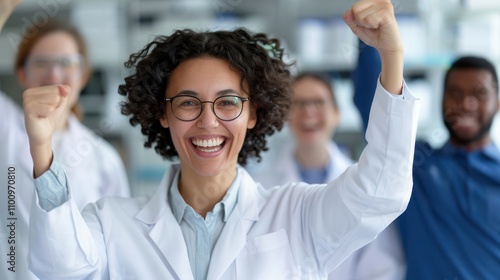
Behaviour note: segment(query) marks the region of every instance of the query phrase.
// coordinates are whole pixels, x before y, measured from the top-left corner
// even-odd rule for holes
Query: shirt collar
[[[329,175],[329,171],[333,169],[332,168],[333,163],[331,158],[329,158],[326,165],[322,167],[318,168],[305,168],[301,166],[296,157],[294,157],[294,161],[299,172],[301,179],[305,182],[311,184],[324,184]]]
[[[487,157],[497,161],[500,161],[500,152],[494,143],[492,142],[486,146],[480,149],[470,152],[468,152],[464,149],[455,145],[453,145],[449,140],[442,148],[442,152],[446,153],[447,154],[458,154],[467,155],[483,155],[487,156]]]
[[[219,203],[217,203],[212,211],[220,211],[221,207],[218,205],[221,205],[223,210],[223,220],[225,223],[234,209],[237,203],[238,191],[240,187],[241,183],[240,169],[237,168],[236,176],[233,182],[223,198]],[[178,187],[178,181],[180,174],[180,170],[175,176],[171,184],[169,192],[170,202],[173,214],[178,223],[180,224],[185,214],[186,208],[190,207],[184,200],[180,194]]]
[[[500,161],[500,152],[497,147],[492,141],[491,143],[482,149],[482,153],[488,157],[496,161]]]
[[[223,205],[224,212],[224,216],[223,219],[225,223],[234,209],[237,203],[238,193],[241,183],[240,169],[238,167],[236,171],[236,176],[233,182],[230,187],[227,191],[224,197],[220,203]]]
[[[180,170],[174,177],[171,184],[169,194],[170,199],[170,203],[174,217],[180,225],[180,223],[184,215],[186,207],[188,206],[180,194],[178,188],[178,181],[180,174]]]

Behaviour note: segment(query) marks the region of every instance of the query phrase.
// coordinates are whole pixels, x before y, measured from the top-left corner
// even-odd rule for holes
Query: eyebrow
[[[242,95],[238,92],[232,89],[225,89],[217,92],[216,96],[233,95],[241,96]],[[177,96],[181,96],[179,95],[186,96],[184,95],[199,97],[199,93],[191,90],[183,90],[174,95],[174,97]]]

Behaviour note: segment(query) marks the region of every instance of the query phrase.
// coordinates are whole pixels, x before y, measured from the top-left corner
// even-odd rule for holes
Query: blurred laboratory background
[[[127,72],[123,64],[131,53],[136,52],[157,35],[169,35],[174,29],[189,28],[197,30],[231,29],[242,26],[257,32],[265,32],[283,40],[288,51],[288,60],[296,62],[295,70],[327,73],[332,79],[342,115],[341,123],[334,138],[355,159],[364,145],[361,120],[352,102],[353,88],[350,78],[351,72],[355,66],[358,50],[357,40],[340,17],[355,1],[351,0],[120,0],[23,0],[9,20],[0,36],[0,89],[20,103],[22,90],[18,84],[12,69],[16,49],[22,33],[31,31],[51,18],[55,18],[70,21],[80,29],[89,44],[93,74],[90,83],[81,94],[80,103],[84,112],[83,123],[113,144],[120,153],[127,167],[133,195],[140,195],[155,190],[164,172],[166,164],[153,150],[143,148],[143,138],[138,128],[132,128],[125,117],[121,116],[118,104],[122,97],[116,92]],[[447,133],[441,120],[441,100],[444,72],[455,57],[464,54],[477,54],[487,57],[500,68],[500,0],[394,0],[393,3],[405,45],[405,77],[414,94],[422,98],[423,104],[418,134],[429,141],[432,145],[439,146],[447,139]],[[500,145],[500,122],[496,120],[493,128],[494,140]],[[286,131],[272,139],[278,143],[289,138]]]

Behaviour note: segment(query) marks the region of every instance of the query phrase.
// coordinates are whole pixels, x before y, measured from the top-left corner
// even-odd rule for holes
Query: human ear
[[[82,74],[81,78],[79,82],[80,89],[83,89],[88,83],[90,79],[91,74],[90,70],[85,69],[83,73]]]
[[[25,72],[24,68],[20,68],[16,70],[16,75],[20,85],[24,88],[28,88],[27,81],[26,70]]]
[[[168,120],[166,114],[164,114],[160,119],[160,121],[161,125],[165,128],[169,128],[169,125]]]
[[[341,115],[338,109],[336,108],[334,108],[333,112],[332,112],[334,120],[335,127],[336,127],[340,124],[341,116]]]
[[[255,126],[257,121],[257,117],[256,110],[252,105],[251,113],[248,121],[247,128],[249,129],[253,129]]]

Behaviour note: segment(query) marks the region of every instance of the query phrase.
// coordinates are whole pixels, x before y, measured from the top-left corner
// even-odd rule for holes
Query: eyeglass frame
[[[210,103],[212,104],[211,108],[213,113],[219,120],[224,121],[232,121],[236,119],[242,114],[244,107],[245,102],[249,101],[251,97],[243,97],[235,95],[226,95],[220,96],[216,98],[212,101],[203,101],[197,97],[196,96],[186,95],[178,95],[170,98],[164,97],[163,101],[164,101],[171,104],[170,108],[172,113],[177,119],[181,121],[188,122],[193,121],[200,117],[203,111],[203,106],[200,106],[199,114],[195,117],[189,120],[185,120],[178,117],[175,113],[173,109],[172,102],[175,98],[182,97],[190,97],[199,100],[201,105],[205,103]],[[240,111],[237,116],[231,119],[227,120],[220,118],[215,111],[215,102],[219,99],[226,97],[234,97],[238,98],[242,102],[242,106]]]
[[[314,109],[317,110],[321,110],[325,108],[328,104],[332,104],[335,108],[336,106],[335,101],[331,100],[330,101],[320,98],[316,98],[318,99],[310,99],[296,100],[292,100],[290,103],[290,111],[296,111],[308,109],[306,108],[310,106]]]
[[[31,74],[30,66],[31,62],[38,58],[50,58],[51,66],[50,64],[50,68],[51,72],[54,68],[58,67],[61,72],[62,73],[63,73],[62,68],[63,68],[60,63],[63,59],[66,59],[70,57],[70,61],[72,61],[71,59],[76,58],[78,61],[79,67],[79,71],[72,76],[68,76],[69,78],[73,78],[81,76],[84,72],[85,66],[85,61],[82,55],[80,54],[74,54],[76,55],[63,56],[53,55],[55,56],[50,55],[42,56],[29,56],[26,60],[24,64],[24,67],[28,77],[33,78],[34,76],[32,72]],[[49,73],[47,68],[46,76]]]

